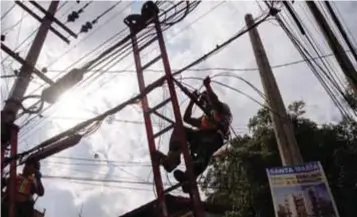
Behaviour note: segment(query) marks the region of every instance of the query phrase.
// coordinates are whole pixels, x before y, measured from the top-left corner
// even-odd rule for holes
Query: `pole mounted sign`
[[[339,215],[325,175],[322,167],[319,162],[311,162],[300,165],[279,167],[267,169],[267,173],[269,181],[276,217],[293,217],[304,216],[339,217]]]

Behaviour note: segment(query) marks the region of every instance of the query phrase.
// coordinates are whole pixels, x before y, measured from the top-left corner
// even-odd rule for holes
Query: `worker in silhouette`
[[[199,102],[210,114],[210,116],[206,116],[205,114],[198,118],[192,117],[192,109],[194,104],[194,100],[191,100],[185,112],[183,119],[186,123],[194,127],[195,129],[184,127],[187,140],[193,160],[193,170],[196,177],[203,173],[207,167],[213,154],[224,144],[224,140],[228,138],[229,134],[229,127],[232,121],[232,115],[228,105],[220,101],[217,96],[213,91],[210,84],[210,77],[206,77],[203,82],[206,89],[198,98],[197,92],[195,94]],[[180,163],[180,158],[181,152],[179,136],[177,132],[178,128],[175,127],[171,136],[169,147],[169,151],[167,156],[160,152],[157,152],[157,156],[161,165],[164,167],[167,172],[172,172]],[[177,169],[174,173],[175,179],[181,183],[187,180],[186,172]],[[184,192],[187,192],[187,185],[183,187]]]
[[[36,161],[31,160],[26,162],[22,173],[17,176],[16,184],[15,203],[16,217],[32,217],[34,212],[34,200],[33,195],[36,194],[39,196],[44,196],[44,188],[41,180],[40,163]],[[6,188],[5,196],[2,200],[2,216],[6,217],[9,216],[9,178],[6,184]]]

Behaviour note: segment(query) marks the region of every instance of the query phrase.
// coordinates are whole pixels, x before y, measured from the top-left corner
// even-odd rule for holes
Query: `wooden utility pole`
[[[12,100],[6,102],[3,110],[12,114],[13,114],[15,117],[21,106],[16,102],[21,102],[24,95],[31,80],[31,75],[33,71],[33,67],[34,67],[36,63],[45,40],[48,32],[51,26],[53,19],[46,16],[43,20],[41,25],[36,36],[25,60],[27,64],[23,64],[13,86],[8,98]],[[51,1],[48,11],[49,14],[54,15],[56,11],[60,1]]]
[[[256,27],[249,31],[249,34],[262,82],[265,94],[267,98],[267,102],[270,109],[270,114],[274,125],[274,129],[275,135],[277,142],[279,151],[283,165],[296,165],[302,163],[302,159],[295,137],[290,120],[288,116],[279,90],[270,65],[260,37]],[[248,29],[255,24],[251,14],[247,14],[245,18]]]
[[[337,38],[332,31],[324,16],[323,15],[316,5],[314,1],[306,1],[306,3],[317,23],[324,36],[335,56],[338,62],[350,85],[355,92],[356,96],[357,94],[357,73],[354,67],[343,48],[339,42]]]

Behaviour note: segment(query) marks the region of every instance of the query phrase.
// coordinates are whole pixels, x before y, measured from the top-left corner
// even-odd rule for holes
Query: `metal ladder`
[[[155,184],[158,197],[158,206],[161,211],[161,217],[168,217],[168,213],[165,201],[165,194],[181,186],[178,184],[169,188],[169,189],[164,190],[163,184],[160,172],[160,165],[155,159],[154,154],[156,151],[155,139],[170,130],[176,127],[180,138],[181,149],[183,154],[189,181],[188,181],[190,188],[189,192],[195,217],[204,217],[203,209],[196,181],[196,178],[193,173],[193,165],[187,144],[186,136],[184,130],[180,109],[175,89],[175,83],[172,74],[161,27],[158,15],[158,10],[155,10],[149,19],[143,18],[143,15],[129,15],[124,21],[126,25],[130,28],[132,46],[140,92],[141,94],[146,87],[144,80],[144,71],[149,67],[161,59],[164,67],[165,77],[169,91],[169,98],[153,107],[149,107],[148,100],[146,95],[142,98],[141,102],[147,134],[147,137],[152,164]],[[146,48],[154,42],[157,42],[160,50],[160,54],[147,63],[142,65],[140,53]],[[154,26],[155,32],[153,38],[139,46],[137,34],[149,26]],[[153,130],[151,118],[152,113],[170,123],[170,125],[158,132],[154,133]],[[174,121],[158,113],[157,110],[171,102],[172,104],[175,121]]]

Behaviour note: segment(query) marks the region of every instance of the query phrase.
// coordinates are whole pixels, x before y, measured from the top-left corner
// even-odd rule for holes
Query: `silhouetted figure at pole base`
[[[27,161],[24,167],[21,175],[20,173],[17,177],[15,201],[15,217],[32,217],[34,213],[34,200],[33,195],[36,194],[40,197],[44,195],[44,188],[41,180],[40,163],[36,161]],[[9,217],[9,201],[8,188],[5,192],[2,196],[1,212],[1,216],[5,217]],[[6,182],[6,187],[7,189],[9,185],[9,179]]]

